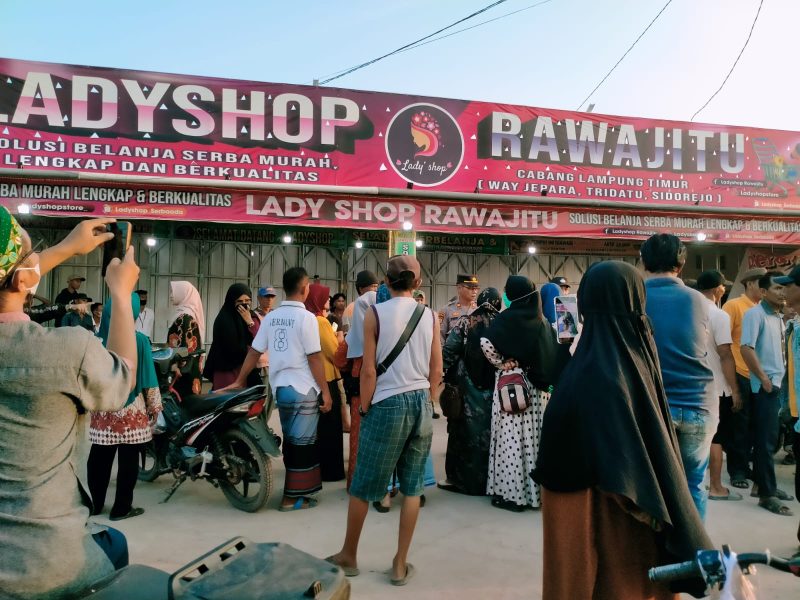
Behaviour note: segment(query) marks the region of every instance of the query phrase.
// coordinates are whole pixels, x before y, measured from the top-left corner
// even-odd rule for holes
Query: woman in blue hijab
[[[143,513],[145,509],[132,507],[133,492],[137,479],[139,467],[139,458],[145,444],[152,440],[152,425],[162,408],[161,397],[152,358],[150,341],[144,334],[136,332],[138,366],[135,386],[124,408],[115,412],[92,412],[89,437],[92,445],[88,461],[88,482],[93,504],[93,514],[102,513],[114,459],[119,452],[115,502],[110,512],[110,520],[115,521],[137,516]],[[111,299],[105,302],[98,336],[107,344],[110,326]],[[140,311],[139,297],[135,292],[132,296],[133,316],[135,321]]]
[[[556,321],[555,298],[558,296],[562,295],[561,287],[554,283],[546,283],[541,287],[540,291],[542,303],[542,313],[551,325],[555,325]]]

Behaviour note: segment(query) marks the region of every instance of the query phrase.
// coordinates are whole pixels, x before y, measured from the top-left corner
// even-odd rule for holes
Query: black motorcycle
[[[163,502],[167,502],[186,479],[203,479],[220,488],[227,499],[235,508],[248,512],[258,511],[268,500],[272,486],[271,457],[281,456],[275,438],[267,430],[261,417],[266,399],[266,387],[258,386],[233,392],[181,396],[174,388],[181,376],[188,377],[203,351],[191,353],[185,348],[164,348],[152,351],[164,409],[155,429],[153,440],[147,445],[142,455],[138,479],[152,482],[164,473],[171,472],[175,479]]]

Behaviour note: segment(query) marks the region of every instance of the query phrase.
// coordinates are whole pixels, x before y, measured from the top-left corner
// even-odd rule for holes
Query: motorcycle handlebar
[[[660,582],[664,583],[678,580],[682,580],[695,578],[702,575],[696,561],[685,561],[687,562],[666,565],[649,569],[648,574],[649,580],[655,583]]]
[[[697,559],[680,563],[666,565],[649,569],[648,574],[650,581],[664,583],[673,581],[690,579],[703,576]],[[737,562],[743,569],[754,564],[762,564],[767,565],[779,571],[788,572],[800,577],[800,557],[787,559],[774,556],[768,552],[764,553],[745,553],[737,554]]]

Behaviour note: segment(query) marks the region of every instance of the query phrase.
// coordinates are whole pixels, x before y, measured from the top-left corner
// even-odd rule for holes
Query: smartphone
[[[123,259],[130,245],[132,227],[129,222],[119,221],[107,225],[107,231],[114,234],[114,238],[106,242],[103,247],[103,258],[101,276],[105,277],[108,265],[115,258]]]
[[[555,306],[557,335],[559,343],[566,344],[571,344],[578,333],[578,317],[577,296],[574,295],[556,296],[554,300]]]

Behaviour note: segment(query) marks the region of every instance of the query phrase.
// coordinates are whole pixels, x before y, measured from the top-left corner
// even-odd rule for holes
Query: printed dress
[[[140,444],[148,442],[152,439],[151,421],[162,409],[161,395],[158,388],[148,388],[138,395],[131,404],[118,411],[112,412],[92,412],[90,421],[89,438],[91,443],[106,446],[124,444]]]
[[[487,495],[496,496],[521,506],[539,507],[541,503],[540,487],[528,475],[535,469],[541,432],[543,414],[550,394],[528,385],[533,403],[524,412],[516,414],[507,413],[501,409],[499,397],[495,387],[492,402],[491,432],[487,487]],[[481,348],[487,359],[498,369],[495,382],[499,376],[504,359],[487,338],[481,338]]]

